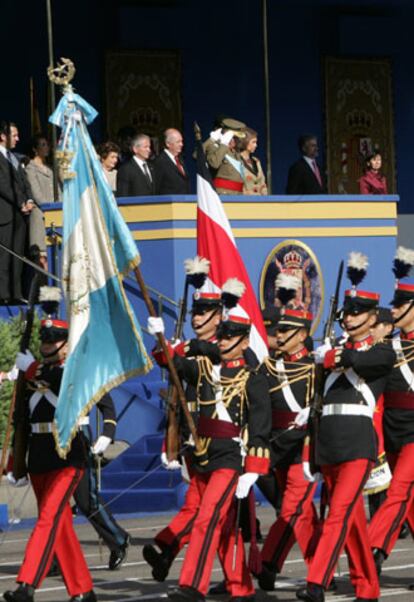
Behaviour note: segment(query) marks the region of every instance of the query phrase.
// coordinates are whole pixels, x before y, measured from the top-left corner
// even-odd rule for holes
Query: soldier
[[[305,480],[302,467],[302,451],[310,405],[313,399],[314,381],[314,363],[305,344],[311,327],[312,315],[305,310],[289,308],[288,303],[293,299],[300,284],[298,278],[281,273],[276,281],[278,297],[284,307],[276,330],[277,348],[277,355],[265,359],[259,371],[268,379],[272,410],[272,461],[275,465],[275,471],[282,494],[282,505],[280,514],[268,533],[262,552],[263,568],[257,580],[261,589],[268,591],[274,590],[276,574],[281,572],[285,560],[296,539],[307,563],[311,560],[318,524],[318,517],[313,502],[316,484]]]
[[[323,348],[316,352],[317,361],[324,360],[324,366],[329,372],[324,385],[322,411],[317,442],[317,460],[321,467],[327,489],[329,501],[329,513],[323,524],[322,533],[307,574],[307,586],[297,591],[297,598],[311,602],[324,602],[324,593],[331,581],[340,555],[345,546],[349,558],[350,578],[356,592],[356,600],[377,600],[379,596],[379,586],[372,553],[369,545],[365,512],[361,493],[376,459],[377,453],[373,417],[377,400],[383,392],[387,377],[395,360],[395,354],[390,346],[382,343],[375,344],[370,334],[371,327],[375,325],[377,318],[376,314],[379,298],[377,293],[356,289],[366,274],[367,258],[359,253],[350,253],[347,273],[352,283],[352,288],[346,291],[343,312],[343,325],[349,336],[344,346],[329,349]]]
[[[239,147],[239,140],[244,138],[245,134],[244,130],[246,125],[240,121],[229,118],[226,118],[221,121],[221,126],[210,133],[210,137],[203,145],[207,162],[213,173],[213,183],[218,194],[225,195],[243,194],[244,178],[244,168]]]
[[[397,280],[397,284],[392,303],[393,307],[392,312],[395,327],[401,330],[392,340],[392,346],[396,354],[396,362],[388,380],[384,396],[384,418],[383,422],[385,450],[393,475],[385,500],[373,518],[369,530],[370,543],[374,551],[375,563],[379,575],[383,563],[392,550],[407,516],[410,527],[414,527],[413,503],[414,499],[414,469],[412,458],[414,447],[414,299],[414,282],[410,281],[406,283],[399,281],[408,275],[414,262],[414,251],[399,247],[394,262],[394,270]]]
[[[33,602],[35,589],[39,588],[49,569],[55,554],[58,560],[67,589],[72,601],[95,602],[97,598],[93,590],[93,584],[77,535],[73,528],[71,511],[69,501],[79,483],[85,468],[88,444],[82,432],[78,430],[72,442],[71,449],[65,460],[61,459],[56,452],[52,427],[57,399],[63,372],[63,366],[67,349],[68,327],[66,321],[48,319],[42,320],[40,329],[42,363],[36,362],[30,352],[19,353],[16,362],[17,367],[24,372],[30,391],[27,402],[28,427],[30,431],[28,447],[28,472],[38,502],[39,516],[26,547],[24,560],[17,577],[19,587],[14,591],[6,591],[3,596],[7,602]]]
[[[259,475],[268,473],[269,459],[268,438],[270,419],[270,405],[265,378],[252,372],[246,365],[243,355],[249,344],[250,320],[231,314],[221,324],[217,334],[222,363],[215,366],[206,356],[189,359],[174,355],[174,361],[181,376],[188,382],[197,387],[199,404],[199,420],[197,430],[203,450],[194,453],[195,480],[199,509],[191,530],[189,543],[177,589],[169,593],[169,598],[177,602],[203,602],[208,589],[215,554],[218,549],[228,582],[228,590],[233,602],[254,601],[254,588],[244,560],[244,549],[239,530],[236,537],[234,527],[230,527],[231,534],[225,538],[220,537],[235,495],[244,499]],[[239,477],[243,468],[244,442],[246,442],[247,455],[244,467],[245,473]],[[237,551],[234,557],[234,545]]]

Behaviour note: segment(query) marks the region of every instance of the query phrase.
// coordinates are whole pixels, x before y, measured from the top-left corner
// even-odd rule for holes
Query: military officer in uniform
[[[312,556],[319,523],[313,499],[317,483],[307,481],[304,476],[302,466],[302,453],[308,415],[314,392],[314,362],[304,344],[308,336],[312,321],[312,316],[308,311],[289,308],[290,293],[294,297],[300,284],[299,278],[281,273],[276,280],[277,295],[285,306],[277,326],[276,336],[277,342],[277,352],[275,356],[266,358],[260,368],[260,372],[267,377],[272,407],[272,431],[271,436],[272,456],[279,485],[282,492],[282,505],[280,514],[268,533],[262,552],[263,569],[257,580],[261,588],[268,591],[274,590],[276,574],[281,572],[285,560],[296,539],[300,547],[305,561],[309,562]]]
[[[3,596],[7,602],[33,602],[35,590],[39,588],[51,565],[53,557],[57,557],[67,590],[73,602],[95,602],[97,598],[93,590],[93,583],[78,539],[72,523],[72,514],[69,501],[80,481],[85,468],[89,444],[79,429],[72,442],[71,449],[64,461],[56,452],[52,426],[67,348],[68,326],[66,321],[49,319],[42,321],[40,330],[42,363],[36,362],[30,352],[17,354],[16,366],[24,372],[30,394],[27,399],[28,457],[28,472],[38,502],[39,516],[26,547],[24,560],[17,577],[18,587],[15,591],[6,591]]]
[[[388,380],[384,396],[384,414],[383,425],[385,450],[393,475],[385,500],[374,516],[369,529],[370,542],[374,552],[376,566],[379,574],[383,563],[392,550],[398,537],[402,526],[407,517],[411,529],[414,527],[414,466],[413,462],[414,442],[414,281],[402,281],[408,274],[414,262],[414,251],[399,247],[394,263],[394,272],[397,278],[397,285],[394,293],[392,314],[394,319],[394,326],[400,330],[392,339],[392,347],[396,354],[396,361]]]
[[[343,309],[343,325],[349,337],[345,345],[331,349],[320,349],[316,351],[317,362],[322,360],[328,373],[324,386],[322,411],[317,442],[317,459],[322,471],[327,489],[329,502],[329,513],[323,524],[322,533],[307,574],[307,586],[297,591],[297,597],[308,602],[324,602],[324,592],[329,586],[341,553],[345,546],[349,560],[350,578],[356,592],[356,600],[377,600],[379,596],[379,586],[372,554],[369,543],[362,491],[377,457],[376,440],[373,419],[376,403],[384,390],[387,378],[395,361],[395,353],[389,345],[381,343],[375,344],[370,331],[377,321],[376,310],[380,296],[373,292],[356,289],[365,275],[368,259],[360,253],[351,253],[347,272],[353,287],[346,291]]]
[[[224,118],[221,123],[221,127],[211,132],[210,137],[203,145],[207,162],[212,172],[213,178],[213,183],[218,194],[223,195],[232,195],[243,194],[244,178],[244,168],[239,147],[239,140],[244,138],[245,134],[244,130],[246,126],[243,122],[229,118]]]

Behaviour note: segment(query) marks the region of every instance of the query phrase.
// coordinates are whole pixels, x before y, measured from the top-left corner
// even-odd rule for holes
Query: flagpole
[[[199,453],[201,450],[201,446],[193,419],[190,413],[181,382],[171,358],[165,338],[162,333],[157,333],[157,338],[167,360],[167,363],[173,383],[177,390],[178,396],[189,428],[195,444],[196,449]],[[151,317],[157,317],[152,301],[149,295],[139,267],[134,268],[135,277],[140,288],[149,313]]]
[[[57,141],[56,126],[52,124],[52,137],[51,144],[53,155],[53,182],[54,200],[57,201],[59,197],[58,174],[58,168],[56,156]],[[51,0],[46,0],[47,20],[49,67],[53,69],[54,63],[53,40],[52,17]],[[49,80],[49,92],[51,113],[55,112],[56,102],[54,83]]]
[[[266,149],[266,168],[267,188],[270,195],[272,192],[272,169],[271,164],[272,160],[271,153],[271,142],[270,119],[270,96],[269,73],[269,66],[268,31],[267,0],[262,0],[262,19],[263,41],[263,55],[264,77],[264,90],[265,112]]]

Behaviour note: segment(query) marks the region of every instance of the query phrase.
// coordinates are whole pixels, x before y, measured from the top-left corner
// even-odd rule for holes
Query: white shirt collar
[[[303,159],[306,161],[313,171],[314,171],[314,165],[316,162],[316,160],[314,159],[312,159],[306,156],[303,156]]]
[[[0,151],[2,155],[3,153],[3,155],[7,160],[7,151],[8,149],[2,144],[0,144]]]
[[[165,148],[164,151],[174,164],[175,166],[176,164],[176,159],[169,150]]]
[[[148,162],[143,160],[135,155],[133,157],[136,162],[140,168],[144,171],[143,167],[145,163],[146,164],[148,165]]]

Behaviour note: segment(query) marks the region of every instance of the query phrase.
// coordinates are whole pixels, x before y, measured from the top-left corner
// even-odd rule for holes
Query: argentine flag
[[[55,414],[54,434],[59,455],[66,457],[80,418],[87,415],[95,403],[107,392],[132,376],[147,373],[152,366],[143,343],[139,324],[128,301],[122,285],[122,276],[138,265],[140,258],[136,245],[119,211],[86,128],[98,114],[87,102],[69,88],[60,101],[49,121],[62,128],[57,154],[63,185],[63,263],[62,278],[69,323],[68,352]]]

